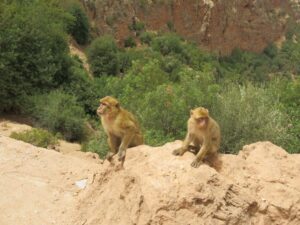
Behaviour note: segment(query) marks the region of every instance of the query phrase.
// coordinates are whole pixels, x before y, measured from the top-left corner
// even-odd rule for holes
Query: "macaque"
[[[131,113],[121,107],[117,99],[107,96],[100,100],[100,105],[97,110],[97,113],[101,118],[102,125],[109,139],[107,139],[110,149],[106,156],[106,159],[111,162],[113,156],[118,153],[118,158],[122,163],[122,167],[125,161],[126,151],[127,147],[134,147],[143,144],[143,136],[140,129],[137,121]]]
[[[195,160],[191,164],[191,166],[196,168],[200,166],[206,156],[212,156],[216,155],[218,151],[220,146],[221,136],[220,129],[218,123],[214,119],[209,116],[209,111],[205,108],[199,107],[190,111],[190,117],[187,123],[188,131],[185,139],[183,142],[182,147],[174,150],[173,153],[175,155],[183,155],[187,151],[191,149],[195,149],[198,150]]]

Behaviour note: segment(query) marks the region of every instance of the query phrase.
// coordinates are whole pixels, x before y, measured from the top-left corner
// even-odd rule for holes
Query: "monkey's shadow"
[[[207,155],[204,159],[203,162],[213,168],[218,172],[220,172],[222,168],[223,163],[219,154],[209,154],[211,155]],[[199,152],[200,148],[201,147],[192,146],[194,145],[189,145],[188,151],[196,155]]]

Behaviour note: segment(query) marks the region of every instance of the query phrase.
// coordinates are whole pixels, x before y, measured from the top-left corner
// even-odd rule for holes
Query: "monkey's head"
[[[118,100],[110,96],[103,97],[105,98],[100,99],[100,104],[97,110],[97,114],[100,116],[108,115],[119,111],[120,107]]]
[[[207,109],[203,107],[198,107],[198,108],[191,110],[191,116],[195,121],[199,128],[206,128],[208,124],[209,117],[209,113],[208,109]]]

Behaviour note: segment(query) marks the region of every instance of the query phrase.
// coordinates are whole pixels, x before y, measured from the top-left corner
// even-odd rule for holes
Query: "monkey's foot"
[[[202,161],[197,159],[195,159],[191,164],[192,167],[197,168],[202,164]]]
[[[183,152],[181,148],[177,148],[179,149],[175,149],[172,153],[173,155],[178,156],[182,156],[183,154]]]
[[[105,158],[106,159],[110,162],[111,162],[113,157],[115,154],[116,153],[108,152]]]
[[[124,164],[126,153],[125,151],[119,151],[118,154],[118,160],[123,162]]]

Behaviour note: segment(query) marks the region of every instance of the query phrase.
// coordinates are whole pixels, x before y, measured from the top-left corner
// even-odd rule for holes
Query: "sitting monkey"
[[[197,148],[198,152],[195,159],[192,163],[191,166],[196,168],[200,166],[205,156],[213,155],[217,153],[220,147],[220,143],[221,137],[220,129],[218,123],[214,119],[209,116],[209,111],[202,107],[200,107],[193,110],[191,110],[190,117],[187,123],[188,127],[188,131],[185,139],[181,147],[173,151],[173,155],[182,155],[191,148]],[[194,147],[189,145],[193,143]]]
[[[101,118],[102,125],[105,131],[108,136],[108,142],[110,149],[106,156],[106,160],[110,161],[117,152],[119,161],[122,161],[122,166],[124,162],[126,154],[126,149],[129,147],[134,147],[143,144],[143,136],[141,132],[137,121],[131,113],[121,107],[117,99],[107,96],[100,100],[100,105],[97,110],[97,113]]]

